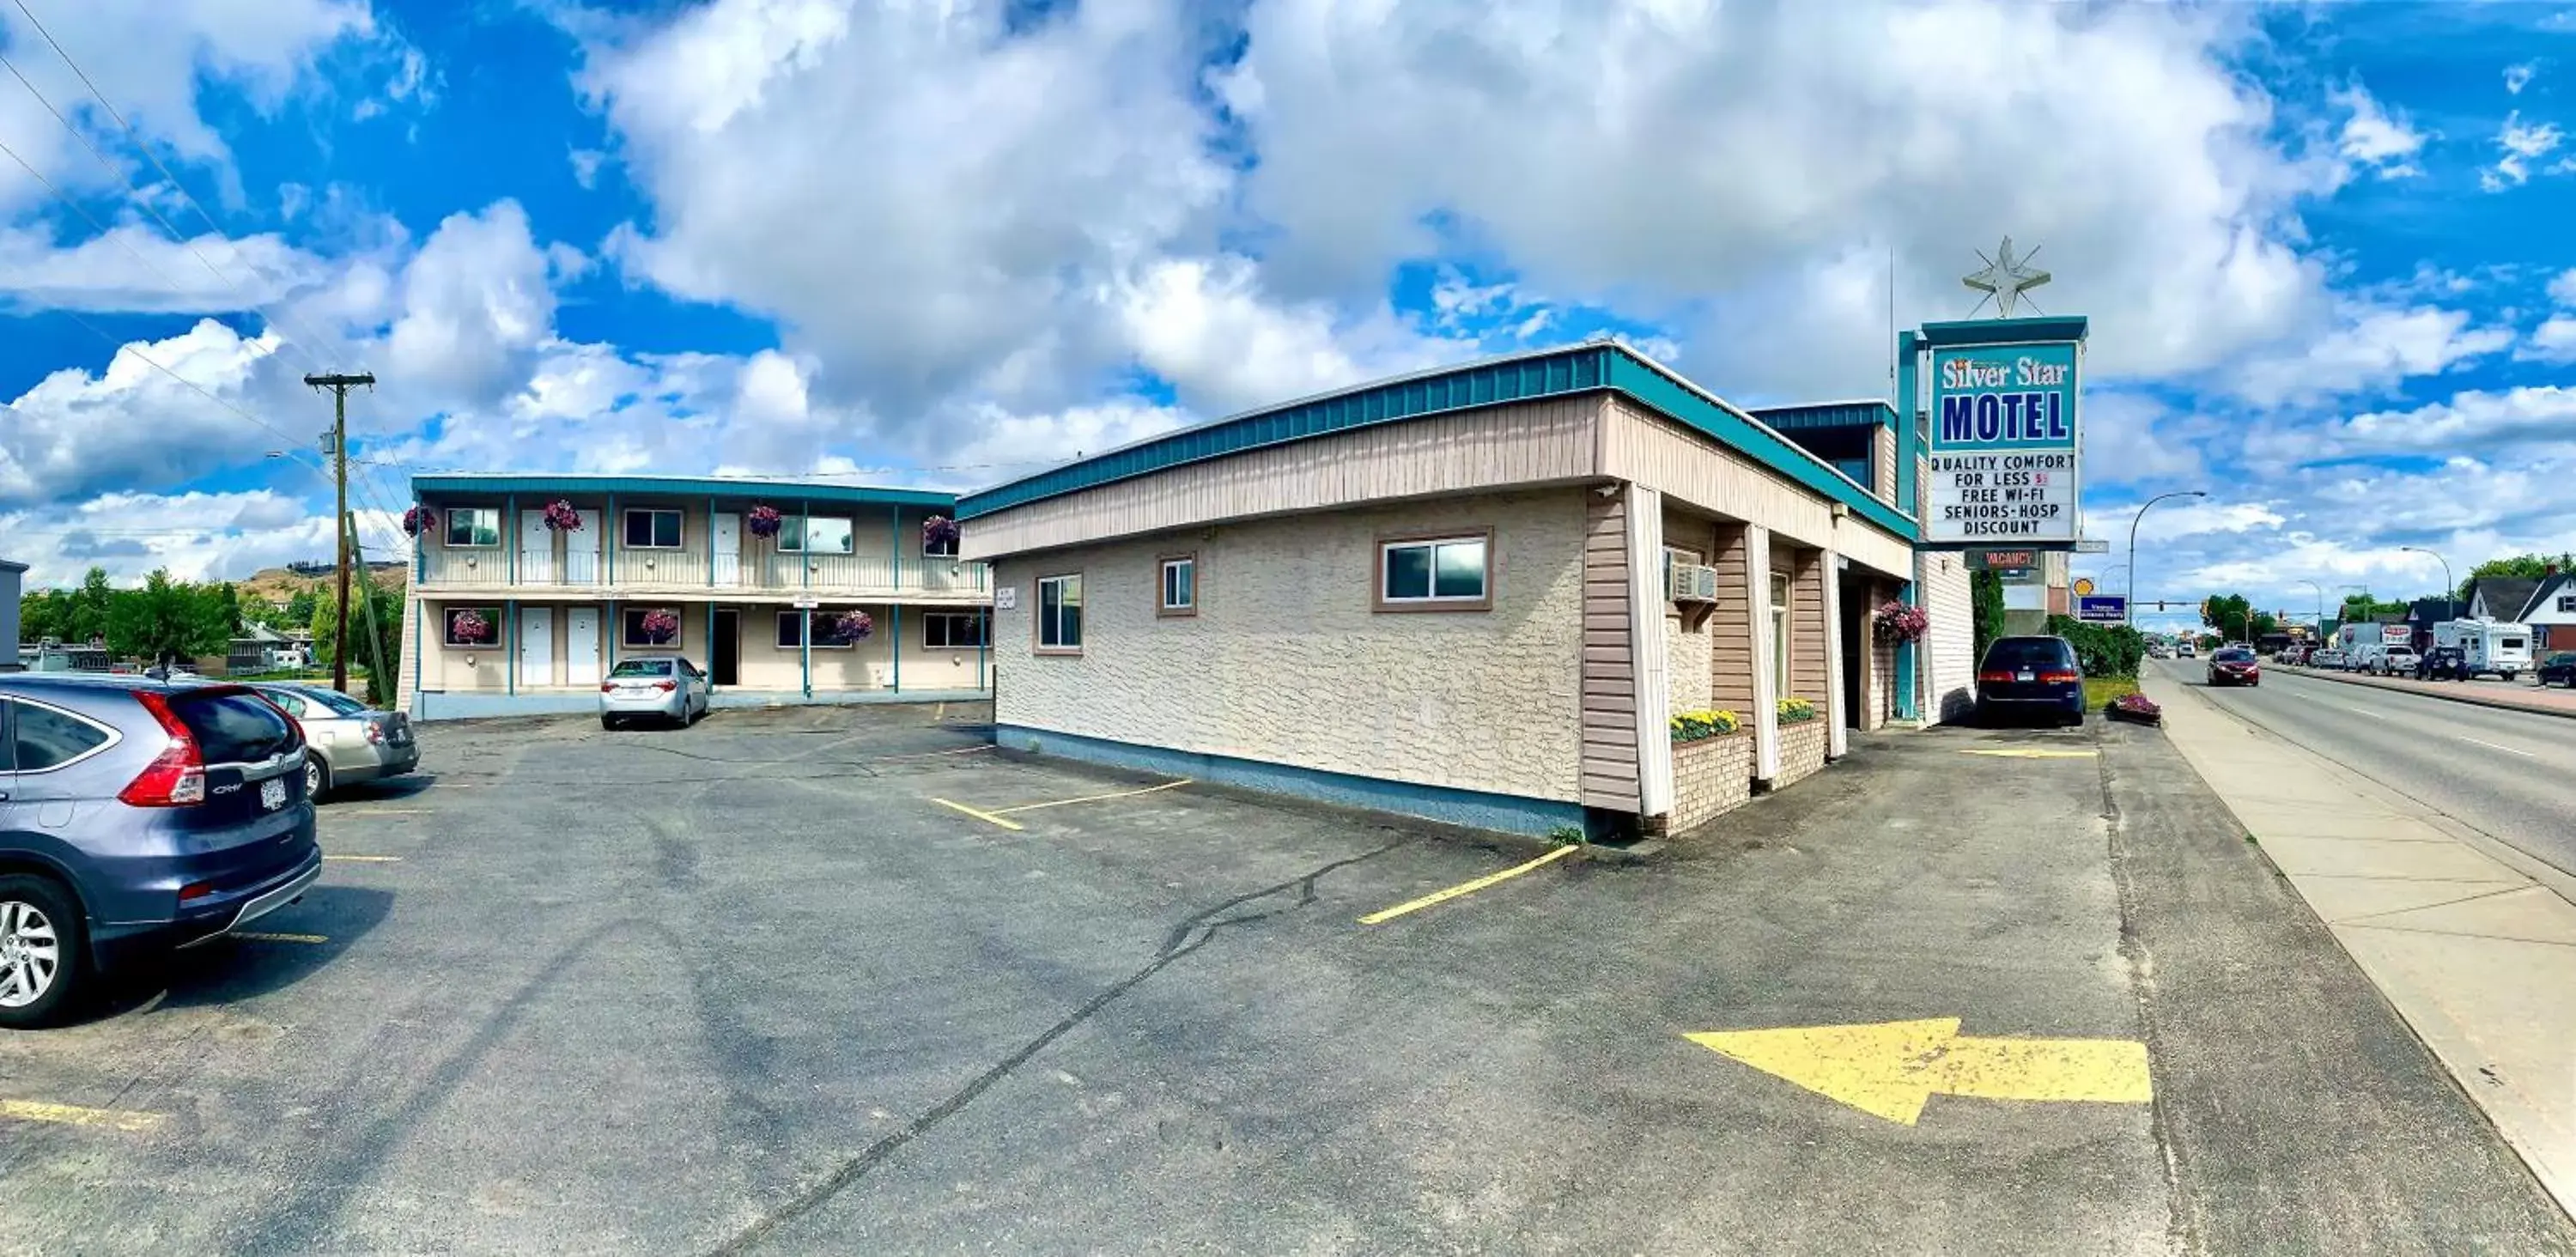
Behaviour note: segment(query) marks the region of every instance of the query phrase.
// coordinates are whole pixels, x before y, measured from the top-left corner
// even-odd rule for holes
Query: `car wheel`
[[[0,876],[0,1028],[23,1029],[44,1026],[76,1005],[88,985],[81,915],[69,892],[51,878],[29,875]]]
[[[304,779],[308,801],[319,802],[330,789],[329,771],[321,760],[308,752],[304,770]]]

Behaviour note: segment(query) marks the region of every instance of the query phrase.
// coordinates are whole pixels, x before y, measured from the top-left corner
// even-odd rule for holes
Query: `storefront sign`
[[[1932,489],[1924,520],[1926,543],[2020,542],[2063,549],[2078,540],[2080,345],[2071,342],[1942,347],[1932,350],[1932,404],[1928,451]]]
[[[1966,561],[1970,570],[1977,571],[2033,568],[2039,565],[2038,551],[2031,549],[2003,549],[1985,548],[1965,550]]]
[[[2076,617],[2080,622],[2118,624],[2126,621],[2126,597],[2118,595],[2093,595],[2078,597],[2076,607]]]

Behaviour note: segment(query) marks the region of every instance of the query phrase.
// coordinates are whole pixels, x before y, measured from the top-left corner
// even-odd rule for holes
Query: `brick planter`
[[[1827,716],[1821,709],[1817,716],[1802,722],[1781,724],[1780,730],[1779,772],[1768,782],[1768,789],[1779,789],[1821,769],[1826,761],[1828,738]]]
[[[1675,742],[1672,747],[1674,766],[1674,809],[1661,819],[1660,832],[1681,833],[1700,826],[1750,799],[1755,756],[1753,734],[1747,729],[1730,734],[1687,742]]]

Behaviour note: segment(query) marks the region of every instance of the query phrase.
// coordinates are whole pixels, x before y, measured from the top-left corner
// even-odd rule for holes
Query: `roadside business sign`
[[[2064,550],[2078,542],[2080,342],[2071,341],[1935,347],[1931,355],[1932,395],[1928,448],[1931,494],[1923,523],[1926,544],[2026,544]]]
[[[2075,579],[2072,585],[2071,592],[2079,597],[2092,595],[2096,587],[2094,581],[2088,577]]]
[[[2127,599],[2122,595],[2087,595],[2076,599],[2076,619],[2085,623],[2119,624],[2126,621]]]
[[[2039,566],[2039,551],[2028,548],[1972,548],[1965,551],[1967,566],[1973,571],[2027,569]]]

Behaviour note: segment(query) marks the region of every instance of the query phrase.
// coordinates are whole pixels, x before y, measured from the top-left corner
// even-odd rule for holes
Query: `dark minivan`
[[[2082,672],[2073,646],[2066,638],[2053,636],[2016,636],[1996,639],[1988,648],[1977,672],[1976,704],[1979,723],[1991,723],[2003,716],[2038,716],[2066,724],[2081,724],[2085,706]]]
[[[0,677],[0,1029],[42,1025],[80,1005],[101,975],[164,950],[218,937],[299,898],[321,872],[313,809],[306,796],[302,734],[275,706],[244,687],[124,676],[17,674]]]

